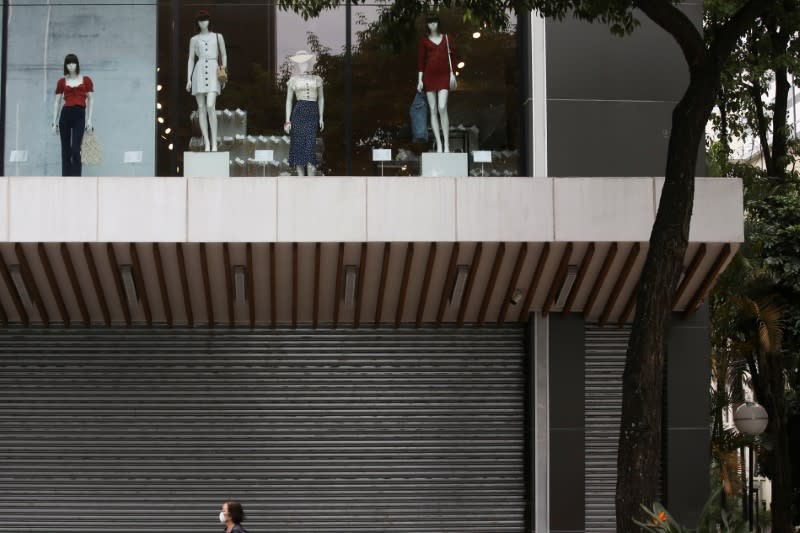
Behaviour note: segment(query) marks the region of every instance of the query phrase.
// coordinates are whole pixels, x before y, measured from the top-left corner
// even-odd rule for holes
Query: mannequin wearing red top
[[[431,16],[426,20],[429,34],[420,41],[418,60],[418,78],[417,91],[425,91],[430,110],[430,120],[436,143],[437,152],[449,152],[449,118],[447,108],[448,97],[451,80],[455,77],[450,67],[450,63],[456,63],[454,47],[452,41],[447,35],[442,35],[439,31],[439,17]],[[442,146],[442,134],[440,134],[440,122],[444,140],[444,150]],[[448,58],[448,46],[450,53]]]
[[[64,61],[64,77],[58,80],[55,92],[56,95],[51,126],[54,133],[60,133],[61,142],[62,176],[81,176],[82,165],[81,158],[81,147],[84,131],[92,129],[93,95],[94,88],[92,80],[87,76],[81,76],[78,57],[73,54],[68,54]]]

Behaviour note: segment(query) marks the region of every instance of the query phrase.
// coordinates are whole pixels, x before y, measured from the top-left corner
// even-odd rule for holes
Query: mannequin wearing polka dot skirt
[[[216,99],[223,86],[217,78],[217,68],[220,63],[227,71],[227,55],[223,35],[209,31],[210,17],[206,10],[200,10],[195,17],[199,32],[190,39],[186,90],[195,96],[198,104],[198,119],[204,142],[205,151],[217,151],[217,130]]]
[[[296,70],[287,83],[286,116],[284,127],[285,132],[290,135],[289,165],[295,167],[298,176],[310,175],[315,175],[317,162],[315,153],[317,132],[324,130],[324,102],[323,81],[321,77],[309,73],[315,56],[305,51],[300,51],[290,58]],[[297,100],[296,105],[292,108],[293,98]]]

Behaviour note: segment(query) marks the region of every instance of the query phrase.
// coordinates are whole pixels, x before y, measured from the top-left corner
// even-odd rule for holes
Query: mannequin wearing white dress
[[[227,55],[223,35],[209,31],[209,15],[205,10],[201,10],[196,17],[199,32],[190,39],[186,90],[196,97],[198,108],[198,119],[204,142],[204,151],[217,151],[217,134],[216,99],[223,86],[217,78],[218,60],[227,70]]]

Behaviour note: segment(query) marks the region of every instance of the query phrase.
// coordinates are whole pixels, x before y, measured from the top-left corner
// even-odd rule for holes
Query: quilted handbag
[[[102,164],[102,154],[101,147],[94,131],[86,131],[84,134],[81,146],[81,160],[83,165],[90,165],[94,166]]]

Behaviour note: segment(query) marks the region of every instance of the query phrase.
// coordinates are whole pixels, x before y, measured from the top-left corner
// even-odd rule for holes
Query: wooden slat
[[[104,290],[100,281],[93,252],[89,243],[83,243],[83,249],[84,257],[88,267],[92,281],[98,301],[100,305],[103,317],[104,323],[108,328],[111,324],[110,313]]]
[[[731,245],[727,242],[719,252],[713,264],[687,306],[684,313],[686,317],[691,316],[699,307],[713,284],[714,281],[720,272],[725,262],[731,254]]]
[[[292,245],[292,285],[291,308],[292,329],[297,329],[298,303],[298,286],[299,282],[298,261],[298,243],[294,242]]]
[[[269,266],[270,294],[270,313],[271,327],[276,329],[277,323],[277,307],[276,284],[276,260],[275,243],[269,243]]]
[[[136,243],[130,243],[130,253],[132,261],[133,273],[139,290],[139,294],[145,315],[146,323],[148,327],[152,327],[152,316],[147,289],[145,285],[143,272],[141,266]]]
[[[339,314],[340,310],[340,303],[342,296],[342,290],[343,280],[342,280],[344,264],[344,243],[340,242],[338,248],[337,270],[335,282],[334,307],[333,325],[334,329],[338,327]]]
[[[467,307],[468,307],[477,274],[480,267],[480,263],[482,256],[483,242],[477,242],[473,253],[473,257],[470,266],[468,277],[459,307],[457,318],[457,326],[462,328],[464,320]]]
[[[106,243],[106,251],[112,272],[113,279],[125,320],[126,326],[131,327],[131,314],[125,294],[118,263],[113,243],[108,243]]]
[[[22,303],[21,298],[12,280],[8,266],[1,252],[0,254],[0,272],[7,286],[8,291],[12,298],[12,300],[17,311],[20,316],[21,321],[25,327],[29,327],[30,322],[29,317]]]
[[[455,242],[452,249],[445,283],[443,287],[437,314],[436,325],[437,327],[441,325],[445,312],[448,295],[452,289],[452,286],[456,268],[459,251],[459,243]]]
[[[163,264],[163,260],[159,243],[153,243],[152,247],[152,251],[154,258],[162,303],[164,308],[167,326],[171,328],[174,326],[174,322],[171,305],[168,292]]]
[[[630,316],[634,309],[636,302],[638,290],[639,286],[637,282],[632,291],[617,321],[618,326],[621,327],[628,321]]]
[[[581,288],[582,284],[584,280],[595,251],[595,243],[591,242],[588,246],[575,280],[565,303],[562,315],[566,317],[570,313],[576,297]]]
[[[383,256],[379,283],[374,322],[374,326],[378,327],[381,320],[385,294],[386,283],[388,275],[388,270],[391,254],[391,242],[385,242],[383,250]]]
[[[696,272],[705,256],[707,247],[705,243],[701,243],[698,248],[691,261],[679,286],[673,299],[673,306],[678,304],[685,291],[692,280]]]
[[[416,317],[416,327],[421,328],[425,308],[428,296],[431,278],[437,250],[437,242],[432,242],[429,248],[427,263],[419,300]]]
[[[39,289],[35,281],[22,245],[21,243],[16,243],[14,247],[16,257],[19,264],[21,274],[33,302],[45,327],[49,327],[50,319],[40,294]]]
[[[187,271],[183,243],[177,243],[176,249],[179,266],[179,270],[185,311],[187,316],[187,322],[190,327],[194,327],[194,318],[193,314],[190,289],[189,288]]]
[[[583,317],[588,318],[596,301],[598,295],[601,289],[618,249],[618,243],[613,242],[608,249],[601,269],[593,285],[583,311]]]
[[[617,302],[620,293],[630,274],[630,272],[640,252],[640,243],[634,243],[627,257],[622,270],[615,283],[600,317],[599,324],[601,327],[605,325],[611,313]]]
[[[359,267],[356,290],[356,298],[354,314],[354,328],[358,328],[360,325],[360,318],[364,291],[365,283],[367,256],[368,258],[368,249],[366,243],[362,243],[361,248]]]
[[[225,281],[228,322],[229,327],[233,328],[235,324],[235,307],[234,302],[232,270],[230,258],[229,242],[223,242],[223,256]]]
[[[320,282],[321,260],[321,243],[317,242],[315,245],[314,290],[313,303],[313,311],[312,328],[315,329],[318,327],[319,313]]]
[[[398,303],[395,316],[395,327],[399,327],[402,320],[407,292],[409,279],[411,270],[414,252],[414,243],[409,243],[407,244],[404,268],[402,278]]]
[[[249,324],[251,329],[255,329],[255,299],[254,276],[254,267],[252,243],[248,242],[246,245],[246,258],[247,266],[246,264],[247,272],[246,276],[247,282],[247,287],[246,291],[248,303],[249,319]]]
[[[215,322],[214,317],[209,274],[209,268],[206,247],[206,243],[200,243],[201,266],[207,315],[208,323],[208,327],[214,327]]]
[[[527,322],[531,306],[546,263],[549,257],[550,247],[550,242],[545,242],[532,278],[528,286],[528,290],[518,317],[518,322]]]
[[[571,256],[573,248],[573,243],[569,242],[565,247],[556,273],[545,300],[542,311],[545,314],[549,313],[551,306],[555,299],[557,293],[564,281]]]
[[[77,301],[83,324],[88,328],[90,325],[90,317],[83,293],[79,283],[70,251],[66,243],[61,243],[60,248],[60,253],[68,275],[73,293]]]
[[[505,253],[506,248],[505,243],[501,242],[497,248],[493,265],[486,291],[482,302],[477,322],[477,326],[482,326],[485,320],[486,313],[493,294],[499,272]]]
[[[0,302],[0,324],[3,328],[8,326],[8,316],[4,306]]]
[[[497,324],[498,327],[502,327],[506,319],[508,310],[521,273],[522,267],[526,258],[528,246],[528,243],[523,242],[520,247],[510,281],[506,292],[506,296],[503,301],[500,313],[498,317]]]

